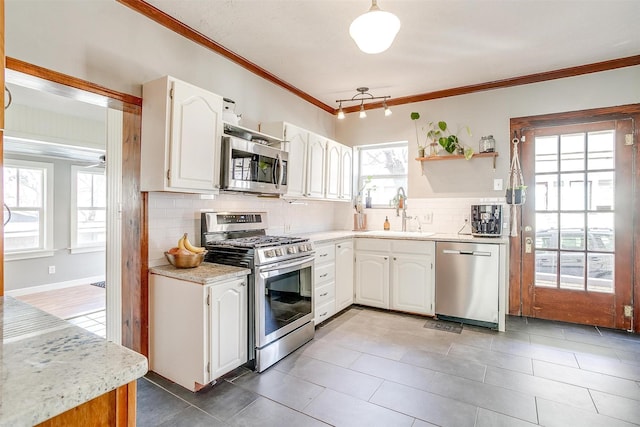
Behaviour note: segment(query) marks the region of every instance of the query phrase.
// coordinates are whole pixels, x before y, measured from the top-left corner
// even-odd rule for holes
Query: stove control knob
[[[306,252],[307,250],[306,245],[302,244],[301,244],[298,249],[299,252]]]
[[[282,256],[283,254],[283,250],[281,248],[277,248],[276,250],[275,248],[275,254],[278,256]]]
[[[269,250],[265,251],[265,256],[268,258],[274,257],[275,255],[275,254],[274,250]]]
[[[287,253],[289,254],[293,254],[297,253],[297,248],[294,246],[292,246],[287,248]]]
[[[306,245],[306,250],[309,251],[313,250],[312,249],[312,248],[311,244],[306,244],[305,247]]]

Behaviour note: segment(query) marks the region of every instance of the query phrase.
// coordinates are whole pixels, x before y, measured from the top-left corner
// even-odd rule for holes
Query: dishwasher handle
[[[486,256],[490,258],[491,254],[490,252],[480,251],[472,251],[458,250],[454,250],[444,249],[442,252],[446,254],[464,255],[479,256]]]

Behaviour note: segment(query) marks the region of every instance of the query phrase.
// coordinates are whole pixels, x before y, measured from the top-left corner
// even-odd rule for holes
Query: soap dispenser
[[[384,226],[384,230],[390,230],[390,224],[388,218],[388,216],[385,217]]]

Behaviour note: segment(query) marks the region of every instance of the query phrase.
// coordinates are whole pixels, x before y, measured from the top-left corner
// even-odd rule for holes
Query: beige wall
[[[403,140],[409,141],[409,178],[408,189],[410,198],[441,197],[495,197],[504,195],[503,191],[493,192],[493,179],[498,178],[507,179],[509,167],[509,118],[629,104],[640,103],[640,65],[611,71],[471,94],[394,107],[392,116],[384,117],[381,110],[371,111],[366,119],[359,119],[356,113],[347,115],[345,121],[336,121],[336,139],[351,146]],[[494,135],[499,154],[495,173],[490,159],[481,158],[468,161],[462,160],[420,163],[414,160],[417,149],[414,124],[410,118],[411,111],[418,111],[422,117],[419,123],[423,125],[431,121],[445,120],[453,128],[466,125],[470,126],[473,136],[469,138],[463,130],[459,135],[463,141],[477,151],[480,137],[489,134]]]

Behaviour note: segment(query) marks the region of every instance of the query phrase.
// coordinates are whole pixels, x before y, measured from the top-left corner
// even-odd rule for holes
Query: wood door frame
[[[145,195],[140,192],[140,143],[142,98],[115,91],[90,82],[73,77],[16,59],[6,57],[5,69],[16,71],[28,76],[23,83],[27,86],[37,83],[39,89],[62,96],[74,98],[82,91],[96,95],[93,101],[98,105],[123,111],[122,195],[122,345],[127,347],[144,355],[148,355],[148,325],[147,242],[146,222],[143,215],[146,211],[143,205],[146,201]],[[0,279],[0,295],[4,294],[4,280],[2,275]],[[4,265],[4,255],[3,250],[0,254],[0,265]],[[0,196],[3,185],[0,181]]]
[[[525,117],[510,118],[510,135],[521,136],[524,130],[536,127],[564,126],[588,122],[631,119],[634,124],[634,134],[633,154],[634,167],[633,184],[636,189],[640,189],[640,167],[635,160],[638,156],[638,142],[640,134],[640,104],[630,104],[617,106]],[[518,236],[510,237],[509,286],[509,314],[513,315],[522,316],[523,289],[521,261],[522,249],[522,216],[518,215]],[[633,203],[634,217],[632,223],[634,262],[631,287],[633,302],[633,317],[632,328],[637,334],[640,330],[640,226],[638,212],[640,212],[640,197],[636,197]],[[513,150],[511,145],[510,149],[511,155]],[[621,323],[616,319],[617,324]]]

